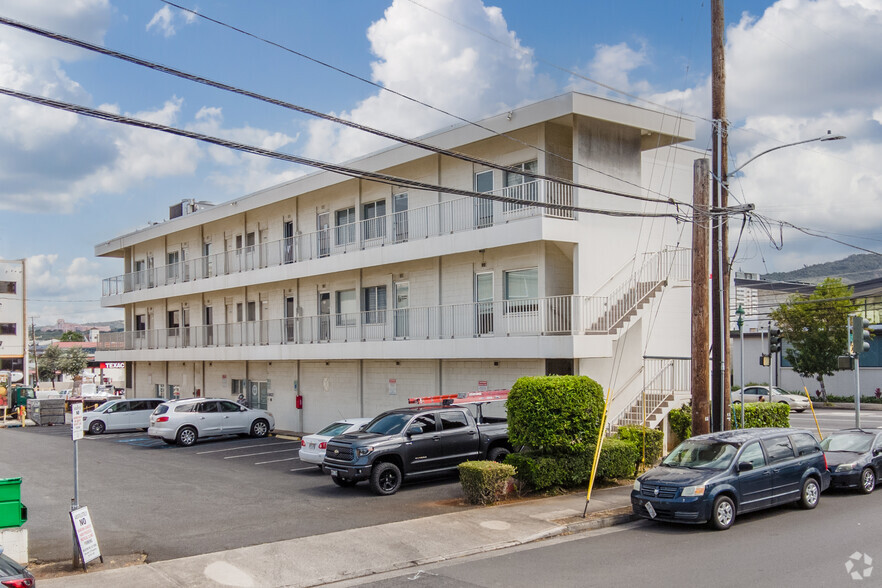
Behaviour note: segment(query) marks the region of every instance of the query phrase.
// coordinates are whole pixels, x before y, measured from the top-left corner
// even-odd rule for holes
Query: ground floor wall
[[[389,409],[405,406],[409,398],[481,390],[508,389],[520,376],[546,375],[546,361],[541,359],[477,359],[473,360],[369,360],[234,362],[134,362],[134,397],[186,398],[200,396],[236,399],[241,385],[265,390],[265,406],[275,417],[277,430],[305,433],[314,432],[336,419],[373,416]]]

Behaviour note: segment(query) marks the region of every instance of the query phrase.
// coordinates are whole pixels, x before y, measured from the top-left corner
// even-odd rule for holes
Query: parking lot
[[[353,488],[339,488],[314,465],[298,461],[299,441],[275,437],[257,439],[229,437],[201,441],[189,449],[168,445],[139,431],[86,437],[78,443],[80,504],[90,508],[103,554],[146,553],[150,560],[167,559],[432,515],[460,509],[461,487],[454,476],[406,486],[393,497],[375,497],[365,483]],[[68,513],[73,492],[73,444],[69,425],[0,430],[0,477],[23,476],[22,499],[29,509],[30,557],[48,561],[62,560],[71,556],[71,534]]]

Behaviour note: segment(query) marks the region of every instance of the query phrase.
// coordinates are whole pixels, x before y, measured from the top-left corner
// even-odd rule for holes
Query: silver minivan
[[[145,429],[149,427],[150,421],[150,416],[157,406],[166,401],[160,398],[127,399],[111,400],[90,411],[83,412],[83,429],[95,435],[110,431]]]

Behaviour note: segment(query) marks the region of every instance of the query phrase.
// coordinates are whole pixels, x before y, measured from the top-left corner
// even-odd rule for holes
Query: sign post
[[[73,513],[79,509],[78,484],[78,440],[83,438],[83,405],[80,401],[71,403],[72,422],[73,458],[73,465],[74,495],[71,506],[71,515],[73,521]],[[73,535],[73,547],[72,566],[76,569],[80,556],[79,543],[76,524],[74,524]]]

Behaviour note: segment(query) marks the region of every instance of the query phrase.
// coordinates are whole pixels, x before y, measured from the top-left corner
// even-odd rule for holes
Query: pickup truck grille
[[[325,455],[327,459],[337,461],[353,461],[353,454],[352,447],[349,445],[339,443],[329,442],[326,451]]]

